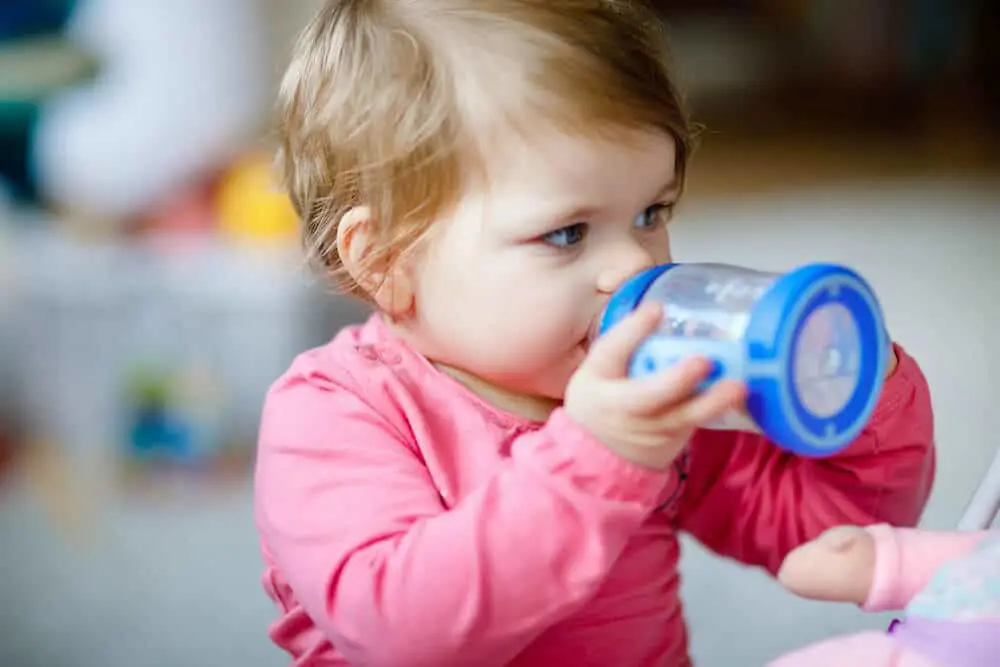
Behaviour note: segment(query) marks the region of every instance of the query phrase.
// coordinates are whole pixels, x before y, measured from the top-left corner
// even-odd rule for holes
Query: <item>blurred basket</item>
[[[183,465],[206,466],[234,448],[250,456],[255,438],[262,398],[268,387],[299,352],[328,338],[334,329],[362,317],[358,308],[323,297],[309,283],[294,254],[270,248],[241,248],[206,242],[174,252],[142,242],[81,242],[46,227],[30,226],[15,238],[15,297],[11,331],[16,389],[13,398],[28,434],[53,442],[76,459],[96,461],[112,456],[143,456],[152,452]]]

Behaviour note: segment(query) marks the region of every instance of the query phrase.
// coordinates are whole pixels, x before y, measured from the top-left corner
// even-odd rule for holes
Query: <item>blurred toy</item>
[[[864,528],[846,526],[830,530],[817,539],[790,553],[782,567],[778,578],[790,591],[806,598],[857,603],[870,612],[905,608],[905,617],[887,632],[871,631],[825,641],[806,647],[771,663],[768,667],[903,667],[994,667],[1000,657],[1000,531],[958,532],[933,532],[880,525]]]
[[[127,410],[126,460],[138,463],[166,464],[186,468],[193,468],[210,465],[219,454],[223,444],[220,426],[220,419],[223,407],[214,377],[209,373],[192,370],[187,373],[147,371],[135,373],[126,398]]]
[[[768,664],[772,667],[995,667],[1000,659],[1000,530],[989,530],[1000,509],[1000,451],[959,522],[959,532],[938,532],[877,525],[864,528],[849,526],[834,528],[788,554],[777,577],[787,589],[803,598],[854,603],[869,611],[904,610],[904,618],[893,623],[887,632],[865,632],[815,643]]]
[[[252,152],[238,158],[215,174],[202,178],[177,191],[143,215],[136,231],[155,238],[163,248],[181,249],[217,238],[233,245],[258,248],[285,247],[297,238],[298,218],[287,195],[279,191],[273,178],[268,156]]]
[[[168,246],[175,249],[178,244],[185,247],[191,242],[197,243],[205,241],[215,233],[218,223],[216,204],[217,179],[204,178],[178,190],[146,211],[139,219],[134,229],[137,234],[156,238],[160,247]]]
[[[75,6],[74,0],[8,0],[0,4],[0,182],[19,200],[31,201],[38,196],[31,160],[31,147],[43,106],[52,96],[68,87],[90,80],[96,72],[96,57],[71,40],[64,31]]]
[[[91,54],[62,37],[44,35],[4,42],[0,40],[0,71],[3,75],[0,79],[0,99],[7,103],[43,103],[46,98],[64,88],[86,81],[97,72],[97,62]]]
[[[298,226],[298,217],[287,196],[278,190],[273,175],[270,161],[265,155],[253,154],[239,161],[224,175],[219,187],[217,200],[220,231],[223,236],[233,241],[259,244],[282,243],[295,237]]]
[[[158,482],[175,481],[205,481],[213,483],[242,479],[252,464],[252,449],[233,437],[233,433],[227,429],[231,415],[229,403],[218,375],[207,365],[186,364],[169,370],[162,366],[159,370],[149,367],[137,371],[133,377],[126,400],[126,429],[118,469],[125,488],[141,493],[164,488]]]
[[[35,0],[31,2],[19,2],[15,0],[5,0],[0,6],[0,41],[57,32],[63,28],[75,4],[75,0]]]
[[[49,32],[62,27],[61,39],[98,59],[97,80],[50,95],[22,118],[7,126],[0,177],[20,184],[19,194],[63,211],[78,226],[92,221],[121,226],[187,185],[218,169],[236,156],[262,123],[267,109],[266,43],[259,3],[255,0],[82,0],[62,3],[64,20],[41,21]],[[13,15],[53,4],[34,0],[9,0],[3,9]],[[20,23],[0,35],[8,41],[38,27],[39,21]]]

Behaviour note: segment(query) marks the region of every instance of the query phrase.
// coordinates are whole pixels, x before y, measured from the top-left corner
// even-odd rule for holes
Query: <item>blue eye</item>
[[[673,208],[673,204],[656,204],[647,208],[635,218],[634,226],[639,229],[654,229],[668,220]]]
[[[542,240],[548,244],[558,248],[568,248],[581,242],[586,237],[587,227],[585,223],[575,223],[559,229],[542,236]]]

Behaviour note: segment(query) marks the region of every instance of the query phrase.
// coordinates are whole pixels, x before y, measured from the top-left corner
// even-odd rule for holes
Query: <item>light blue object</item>
[[[623,284],[608,303],[598,330],[602,334],[645,301],[662,303],[665,314],[659,330],[641,344],[630,361],[630,376],[641,376],[661,371],[693,355],[707,356],[716,366],[701,390],[726,377],[743,381],[748,387],[747,412],[752,422],[737,414],[708,427],[757,429],[782,448],[807,456],[828,456],[846,447],[860,434],[872,415],[881,392],[888,355],[888,341],[881,308],[869,284],[850,268],[831,264],[809,264],[782,275],[722,264],[665,264],[644,271]]]

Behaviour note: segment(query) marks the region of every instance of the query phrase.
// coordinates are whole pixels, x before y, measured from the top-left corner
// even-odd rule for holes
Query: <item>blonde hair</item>
[[[365,257],[362,273],[375,269],[383,272],[427,231],[432,221],[452,208],[474,177],[485,169],[485,134],[542,127],[595,136],[636,129],[659,129],[675,138],[678,176],[682,177],[692,146],[692,133],[680,97],[667,69],[666,41],[659,18],[640,0],[329,0],[301,34],[281,88],[279,164],[286,188],[302,221],[303,242],[308,256],[341,290],[368,297],[345,271],[337,249],[337,226],[342,216],[354,206],[370,207],[375,237]]]

